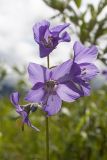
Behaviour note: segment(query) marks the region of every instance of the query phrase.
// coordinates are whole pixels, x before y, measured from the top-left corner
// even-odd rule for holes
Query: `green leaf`
[[[75,0],[75,2],[78,8],[80,8],[82,0]]]
[[[88,6],[90,10],[91,16],[93,19],[96,15],[96,11],[93,5],[91,4],[88,5]]]
[[[69,0],[66,4],[63,0],[43,0],[48,6],[54,8],[52,9],[60,10],[58,11],[63,12],[66,7],[66,6],[69,2]]]

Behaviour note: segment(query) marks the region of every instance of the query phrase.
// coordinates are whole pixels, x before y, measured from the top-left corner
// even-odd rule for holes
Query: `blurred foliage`
[[[58,12],[59,13],[52,17],[52,19],[54,18],[58,18],[63,22],[70,22],[71,24],[71,29],[70,29],[72,34],[70,35],[74,34],[78,37],[83,44],[85,43],[98,45],[99,49],[99,59],[106,64],[107,64],[107,59],[106,61],[105,55],[107,55],[107,0],[100,0],[98,4],[98,5],[95,6],[91,3],[87,4],[86,10],[85,8],[82,8],[82,0],[43,0],[46,4],[52,8],[57,10]],[[103,14],[105,9],[105,14]],[[105,44],[104,42],[105,40]]]
[[[10,93],[15,90],[19,90],[18,91],[22,90],[22,92],[26,90],[28,88],[28,84],[26,80],[26,69],[23,65],[22,69],[20,69],[16,66],[14,66],[11,68],[8,69],[10,70],[9,72],[7,67],[8,66],[6,66],[2,64],[0,67],[0,96],[4,96]],[[12,75],[12,79],[13,83],[10,81],[9,76]],[[13,79],[17,79],[15,81],[15,83]]]
[[[44,0],[44,1],[46,4],[54,9],[56,9],[60,11],[61,12],[63,12],[68,5],[70,1],[71,0],[62,1],[64,0],[49,0],[51,1],[47,0]]]
[[[26,67],[23,66],[22,70],[20,70],[17,66],[13,66],[12,71],[13,69],[13,73],[16,73],[18,75],[19,79],[17,82],[17,85],[16,83],[15,88],[17,91],[21,90],[25,90],[29,87],[27,87],[28,84],[26,80]]]
[[[107,89],[105,86],[104,89],[97,91],[92,93],[90,97],[87,97],[79,99],[75,102],[71,103],[63,103],[62,110],[58,115],[49,118],[50,126],[50,154],[51,160],[107,160],[107,94],[106,96]],[[8,98],[4,98],[0,103],[0,160],[14,160],[12,159],[20,160],[18,159],[25,160],[44,160],[45,154],[45,120],[42,111],[38,110],[30,116],[32,123],[40,129],[40,134],[31,129],[25,126],[25,130],[23,133],[21,130],[20,120],[18,116],[15,112],[15,108],[11,104]]]
[[[0,64],[0,82],[5,78],[6,74],[7,74],[6,69],[4,69]]]

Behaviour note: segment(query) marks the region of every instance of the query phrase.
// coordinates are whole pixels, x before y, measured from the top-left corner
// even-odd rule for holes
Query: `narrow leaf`
[[[75,2],[78,8],[80,8],[82,1],[83,0],[75,0]]]

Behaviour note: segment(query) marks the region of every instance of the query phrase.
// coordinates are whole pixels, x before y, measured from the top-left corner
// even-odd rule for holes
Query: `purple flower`
[[[15,92],[10,95],[10,99],[12,103],[16,108],[16,112],[21,116],[23,120],[22,121],[22,129],[24,129],[23,126],[24,128],[24,124],[26,124],[31,127],[37,131],[39,131],[39,129],[32,125],[29,119],[29,114],[31,110],[30,106],[32,106],[30,104],[26,105],[27,106],[23,105],[25,106],[19,105],[19,93],[17,92]]]
[[[37,102],[42,103],[43,107],[43,110],[48,113],[48,117],[49,116],[53,115],[60,111],[62,103],[62,100],[68,102],[72,102],[74,101],[81,96],[81,92],[80,91],[75,84],[71,81],[69,81],[69,73],[72,65],[72,61],[70,60],[69,60],[64,63],[52,69],[49,69],[42,66],[34,63],[30,63],[28,68],[29,78],[33,85],[32,89],[29,91],[25,99],[26,100],[30,102]]]
[[[102,71],[102,75],[105,76],[106,80],[107,78],[107,70],[105,69],[103,70]]]
[[[90,88],[91,90],[90,84],[89,82],[97,75],[99,71],[98,72],[98,68],[92,63],[96,60],[97,56],[97,53],[98,51],[96,47],[95,45],[94,47],[94,45],[88,48],[81,44],[82,43],[76,42],[75,43],[73,48],[74,50],[74,55],[73,64],[71,68],[71,77],[72,81],[78,84],[83,92],[84,97],[85,96],[88,96],[90,93]]]
[[[48,56],[56,47],[60,42],[68,42],[70,41],[70,37],[68,33],[67,32],[63,32],[61,35],[61,33],[65,28],[69,26],[69,25],[70,24],[66,23],[62,25],[59,25],[55,27],[50,28],[50,23],[48,21],[44,20],[43,21],[34,25],[33,30],[34,36],[34,40],[39,44],[40,56],[42,58]]]

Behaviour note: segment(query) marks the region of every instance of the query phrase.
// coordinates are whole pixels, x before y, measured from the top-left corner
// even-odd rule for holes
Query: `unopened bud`
[[[37,110],[38,106],[37,104],[33,104],[31,107],[31,111],[34,112]]]

